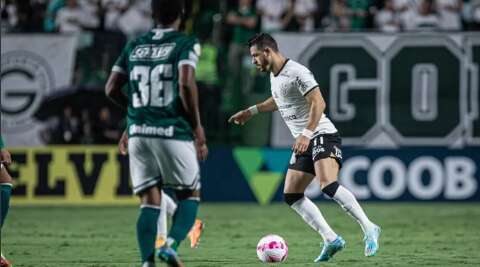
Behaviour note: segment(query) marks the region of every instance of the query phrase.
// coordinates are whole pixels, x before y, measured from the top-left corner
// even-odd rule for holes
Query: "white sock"
[[[341,207],[359,223],[364,233],[371,228],[375,225],[370,221],[360,205],[353,194],[349,190],[344,187],[340,185],[337,190],[333,198]]]
[[[303,197],[290,206],[300,215],[303,220],[317,232],[322,236],[324,242],[332,242],[337,238],[337,234],[333,231],[324,218],[322,214],[318,208],[311,200],[306,197]]]
[[[167,194],[165,194],[162,190],[162,199],[165,201],[166,205],[165,210],[166,208],[167,213],[169,216],[173,216],[177,208],[177,205],[173,199]]]
[[[142,265],[142,267],[155,267],[155,263],[151,262],[144,262]]]
[[[172,216],[174,213],[177,207],[177,205],[170,196],[166,194],[162,191],[162,195],[161,208],[159,218],[157,222],[157,238],[161,238],[165,240],[166,240],[167,236],[167,215]]]

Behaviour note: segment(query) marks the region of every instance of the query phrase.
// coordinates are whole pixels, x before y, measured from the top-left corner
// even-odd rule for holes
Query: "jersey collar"
[[[287,63],[287,62],[291,59],[287,58],[284,63],[280,69],[276,74],[274,72],[274,77],[277,77],[281,72]]]
[[[161,33],[166,32],[170,32],[175,30],[172,28],[153,28],[152,31],[159,32],[163,32]]]

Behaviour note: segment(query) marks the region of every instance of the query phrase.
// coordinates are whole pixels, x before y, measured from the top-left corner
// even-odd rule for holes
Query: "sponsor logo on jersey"
[[[302,92],[305,92],[308,88],[307,84],[298,77],[296,77],[295,80],[295,84],[299,87]]]
[[[325,148],[324,147],[320,145],[321,146],[317,146],[313,147],[312,152],[312,157],[315,158],[318,154],[323,153],[325,152]]]
[[[129,134],[132,135],[138,134],[145,135],[153,135],[158,136],[173,137],[174,133],[174,127],[172,126],[166,127],[162,127],[148,126],[144,124],[142,125],[136,125],[134,124],[129,127]]]
[[[130,55],[130,60],[133,61],[148,60],[146,61],[159,60],[163,60],[169,57],[169,56],[174,49],[176,45],[175,43],[166,43],[168,44],[154,45],[156,44],[139,45],[135,47],[132,51]]]
[[[292,115],[286,116],[284,118],[285,121],[288,121],[297,119],[297,116],[293,114]]]
[[[284,110],[279,110],[281,114],[282,118],[283,116],[284,121],[288,121],[297,119],[297,116],[294,114],[289,114]]]
[[[342,153],[341,148],[340,150],[337,146],[333,146],[334,150],[335,157],[336,157],[340,159],[342,159]]]
[[[280,92],[281,90],[281,94],[284,98],[285,97],[288,95],[289,84],[287,83],[283,83],[285,84],[282,84],[281,88]]]

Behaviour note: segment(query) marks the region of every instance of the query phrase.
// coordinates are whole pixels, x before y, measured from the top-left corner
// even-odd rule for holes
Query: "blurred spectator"
[[[257,0],[256,7],[257,13],[261,19],[261,28],[262,32],[274,32],[283,30],[290,20],[292,16],[291,0]]]
[[[220,127],[220,119],[221,121],[220,111],[222,91],[219,80],[218,69],[218,51],[216,46],[212,42],[210,38],[201,39],[202,50],[196,71],[196,78],[198,86],[199,94],[200,113],[205,129],[207,136],[209,139],[217,135]]]
[[[88,109],[83,109],[81,113],[82,134],[80,141],[81,144],[93,144],[95,143],[95,139],[93,133],[93,127],[92,122],[90,118],[90,114]]]
[[[241,103],[235,103],[235,101],[241,101],[243,98],[241,94],[242,91],[248,91],[246,79],[247,81],[249,79],[248,75],[242,75],[244,68],[244,63],[247,62],[250,64],[248,47],[246,45],[247,41],[255,34],[255,29],[257,25],[257,20],[255,11],[252,5],[252,0],[240,0],[237,9],[228,13],[226,20],[227,23],[233,27],[233,33],[232,40],[229,47],[228,58],[229,70],[230,76],[228,80],[229,84],[228,88],[229,92],[226,96],[228,100],[226,104],[231,106],[226,109],[234,109]]]
[[[440,18],[440,28],[443,30],[448,30],[457,31],[462,29],[461,20],[460,16],[463,5],[462,0],[436,0],[435,2]]]
[[[45,6],[45,0],[0,0],[0,4],[1,30],[2,33],[9,32],[35,32],[41,30],[41,21],[38,19],[42,20],[44,15],[43,10]]]
[[[394,3],[394,7],[400,19],[401,24],[403,29],[409,29],[411,28],[410,23],[410,19],[415,16],[418,12],[419,7],[422,0],[394,0],[393,3]]]
[[[84,124],[82,128],[82,135],[80,141],[81,144],[95,144],[95,139],[93,133],[92,128],[90,124]]]
[[[480,30],[480,0],[472,0],[471,5],[471,17],[473,30]]]
[[[118,25],[118,21],[121,17],[122,14],[128,9],[129,5],[129,1],[127,0],[102,0],[102,7],[104,11],[104,29],[110,31],[119,31]]]
[[[382,32],[396,32],[400,31],[400,22],[399,17],[395,10],[393,3],[393,0],[385,0],[383,8],[378,11],[375,16],[375,24],[378,30]]]
[[[117,22],[118,23],[118,27],[129,39],[134,38],[148,31],[153,28],[153,21],[151,17],[151,12],[150,8],[149,1],[145,0],[134,0],[128,10],[121,15]]]
[[[11,31],[16,27],[18,23],[17,8],[15,4],[14,4],[12,0],[2,0],[0,1],[1,13],[0,15],[1,19],[1,31],[2,33]]]
[[[79,5],[77,0],[66,0],[66,5],[58,10],[56,18],[56,24],[58,27],[60,32],[80,32],[84,29],[89,28],[96,28],[99,24],[99,20],[95,13],[93,15],[90,11]]]
[[[66,105],[63,110],[63,114],[59,117],[58,124],[53,132],[51,142],[55,144],[74,144],[80,142],[80,134],[79,123],[78,119],[74,116],[72,107]]]
[[[330,8],[330,16],[324,19],[323,19],[322,23],[327,31],[342,31],[340,32],[348,31],[350,27],[350,21],[348,13],[349,13],[347,6],[346,0],[332,0]]]
[[[44,31],[49,32],[53,32],[57,29],[56,24],[56,17],[59,10],[65,6],[65,0],[51,0],[48,5],[45,13],[44,26]]]
[[[112,117],[110,111],[107,106],[100,109],[99,114],[98,120],[94,128],[95,138],[95,142],[98,144],[112,144],[118,142],[121,135],[121,131],[119,129],[118,125]]]
[[[298,24],[299,28],[299,31],[304,32],[312,32],[315,28],[315,15],[317,11],[317,4],[315,0],[291,0],[293,4],[293,12],[295,20]]]
[[[366,21],[368,13],[369,3],[370,5],[369,0],[347,0],[350,17],[350,30],[357,31],[364,29],[366,26]]]
[[[77,0],[79,4],[84,10],[90,14],[91,14],[98,18],[100,14],[99,15],[101,4],[102,3],[98,0]]]
[[[407,27],[406,29],[410,31],[434,31],[439,29],[440,25],[440,21],[438,16],[435,11],[434,6],[434,0],[422,0],[419,7],[418,12],[409,17]]]

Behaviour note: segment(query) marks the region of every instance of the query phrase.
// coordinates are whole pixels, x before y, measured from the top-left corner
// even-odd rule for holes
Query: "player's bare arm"
[[[229,123],[233,123],[242,125],[246,123],[253,115],[255,115],[260,112],[272,112],[278,110],[278,108],[275,102],[272,97],[270,97],[261,103],[252,106],[246,109],[240,111],[231,116],[228,120]]]
[[[309,111],[309,115],[307,125],[300,136],[298,136],[295,143],[292,148],[295,153],[298,154],[304,153],[307,149],[311,139],[313,137],[314,131],[318,124],[321,118],[326,106],[325,102],[321,93],[318,86],[310,91],[305,97],[310,107]]]
[[[7,165],[7,166],[11,164],[12,163],[11,156],[8,150],[6,149],[1,149],[0,152],[0,162],[3,164]]]
[[[127,155],[128,153],[128,135],[126,130],[124,130],[119,141],[118,145],[119,151],[121,155]]]
[[[206,144],[206,139],[203,127],[201,123],[200,115],[199,110],[198,95],[198,91],[197,86],[195,80],[195,70],[192,66],[188,65],[182,65],[179,71],[179,80],[180,96],[191,126],[194,132],[195,138],[195,142],[197,150],[197,155],[200,160],[206,160],[208,153],[208,148]]]
[[[129,78],[124,74],[119,72],[113,71],[112,71],[109,77],[105,87],[105,92],[108,97],[115,103],[120,107],[125,110],[126,110],[128,104],[128,100],[124,93],[121,90],[124,85],[128,82],[127,78]]]

